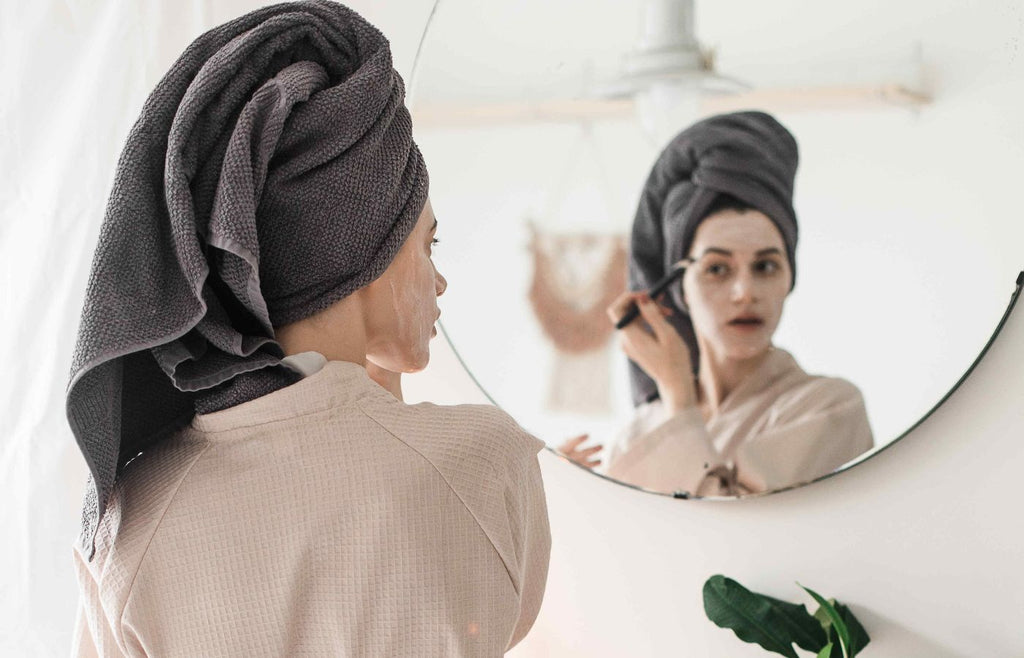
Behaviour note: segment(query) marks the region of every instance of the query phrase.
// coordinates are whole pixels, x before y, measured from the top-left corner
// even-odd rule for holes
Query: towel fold
[[[377,278],[388,267],[415,224],[427,198],[427,175],[404,103],[404,84],[393,68],[388,42],[379,31],[351,10],[332,2],[314,0],[268,6],[207,32],[190,45],[149,96],[122,152],[93,262],[67,394],[67,417],[88,465],[92,482],[83,517],[82,545],[91,555],[94,533],[118,473],[128,460],[191,420],[197,400],[217,390],[217,406],[237,404],[295,381],[279,363],[285,355],[274,339],[274,328],[314,315]],[[246,385],[230,387],[232,379],[244,374]]]

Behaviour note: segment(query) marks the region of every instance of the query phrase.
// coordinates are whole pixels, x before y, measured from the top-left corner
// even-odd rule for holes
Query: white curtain
[[[0,437],[0,528],[0,656],[50,656],[68,654],[78,591],[71,565],[71,546],[77,533],[80,505],[87,469],[65,421],[63,399],[93,249],[120,148],[148,92],[179,49],[204,26],[208,12],[198,3],[175,7],[154,2],[41,0],[33,2],[5,2],[0,9],[0,64],[4,83],[0,89],[0,262],[2,301],[0,356],[7,374],[0,382],[0,409],[7,420]]]

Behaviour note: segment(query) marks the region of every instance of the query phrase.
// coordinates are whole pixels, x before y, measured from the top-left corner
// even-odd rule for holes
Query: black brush
[[[651,299],[655,299],[664,292],[671,284],[679,279],[685,272],[687,267],[694,262],[692,258],[686,258],[675,263],[670,270],[667,275],[657,282],[648,292]],[[640,315],[640,308],[634,303],[620,320],[615,325],[615,329],[620,330],[627,326]]]

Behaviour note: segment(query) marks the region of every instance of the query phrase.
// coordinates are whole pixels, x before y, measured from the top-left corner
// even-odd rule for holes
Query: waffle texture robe
[[[519,641],[530,628],[539,610],[546,579],[550,540],[544,494],[536,456],[542,445],[499,409],[485,406],[405,405],[372,381],[360,365],[329,361],[321,370],[286,388],[229,409],[195,417],[190,426],[133,460],[119,479],[97,534],[95,558],[90,561],[78,545],[75,560],[82,593],[74,656],[497,656]]]
[[[775,348],[762,365],[725,399],[716,414],[706,422],[698,407],[669,416],[660,399],[639,407],[633,422],[609,448],[606,471],[610,477],[655,491],[670,492],[684,491],[697,496],[734,495],[763,492],[801,484],[830,473],[873,447],[873,439],[862,395],[855,385],[843,379],[806,374],[788,352]]]

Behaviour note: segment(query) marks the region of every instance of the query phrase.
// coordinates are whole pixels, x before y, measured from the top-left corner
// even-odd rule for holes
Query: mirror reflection
[[[1024,64],[1008,56],[1009,29],[995,6],[981,11],[964,2],[910,3],[881,12],[858,4],[829,9],[801,0],[786,4],[786,22],[771,21],[773,7],[675,1],[479,3],[442,0],[424,41],[412,90],[417,140],[431,166],[431,197],[443,228],[438,264],[454,282],[443,302],[444,333],[484,392],[550,446],[586,468],[644,488],[696,497],[746,495],[805,483],[865,458],[893,441],[932,409],[974,360],[998,321],[1020,262],[1014,246],[1024,238],[1010,179],[1024,166],[1024,153],[1004,141],[1024,106]],[[585,13],[587,29],[563,30]]]
[[[795,138],[774,117],[762,112],[740,112],[709,117],[679,133],[660,154],[643,188],[633,225],[629,262],[629,289],[607,307],[608,319],[619,330],[619,345],[630,362],[635,418],[604,452],[599,444],[582,448],[584,434],[559,446],[569,458],[590,468],[605,463],[608,476],[649,489],[705,496],[757,493],[814,480],[870,450],[874,442],[860,389],[845,379],[808,375],[789,352],[772,343],[788,295],[795,285],[798,224],[791,197],[799,158]]]

